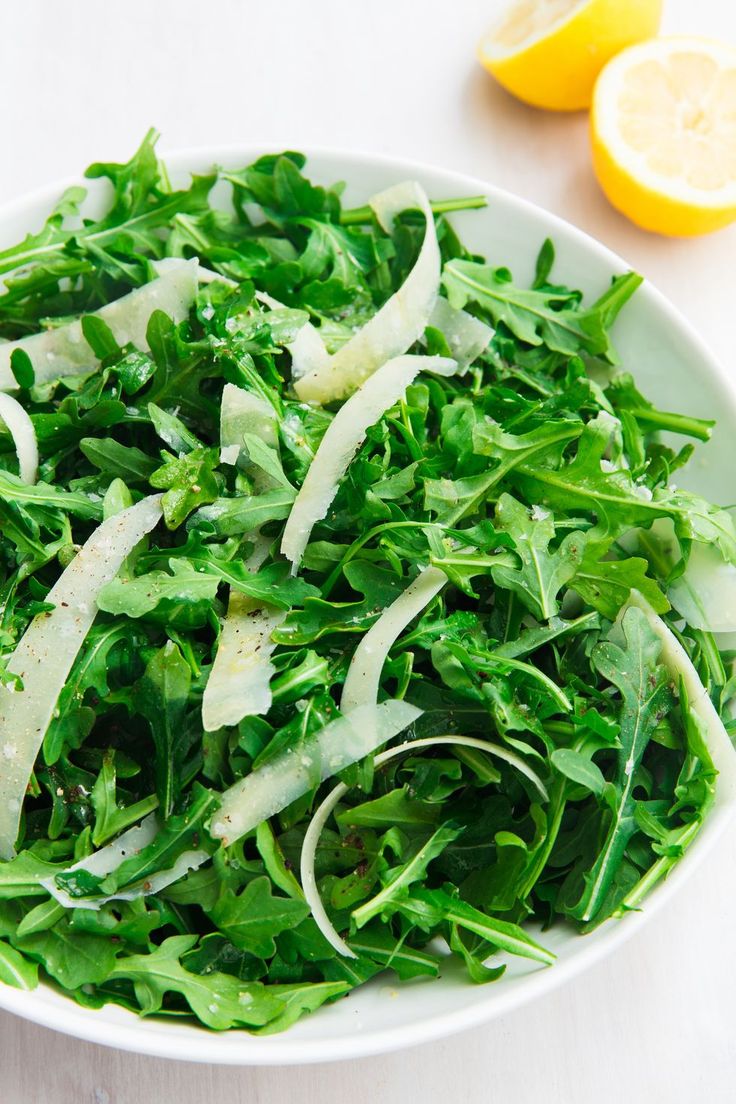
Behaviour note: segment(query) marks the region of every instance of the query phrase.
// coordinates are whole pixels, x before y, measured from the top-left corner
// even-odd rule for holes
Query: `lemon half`
[[[507,90],[534,106],[557,110],[572,111],[589,107],[596,76],[608,60],[624,48],[657,33],[661,16],[662,0],[517,0],[481,41],[479,52],[481,62]]]
[[[688,236],[714,230],[736,220],[736,47],[698,38],[672,37],[644,42],[623,52],[606,66],[596,83],[591,116],[591,130],[594,168],[601,185],[612,204],[643,228],[671,236]]]

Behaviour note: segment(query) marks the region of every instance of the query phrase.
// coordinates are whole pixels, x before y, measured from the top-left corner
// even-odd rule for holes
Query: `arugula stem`
[[[728,679],[721,655],[712,633],[699,630],[691,630],[691,634],[700,647],[711,681],[719,691],[725,686]]]
[[[465,197],[430,202],[431,210],[435,216],[462,210],[484,208],[488,202],[486,197],[481,195]],[[344,226],[370,224],[374,216],[371,208],[368,204],[359,207],[343,210],[340,215],[340,224]]]
[[[546,865],[557,838],[566,804],[566,796],[567,780],[563,777],[558,777],[552,785],[550,792],[549,816],[546,836],[542,845],[535,855],[533,862],[519,891],[519,900],[525,901],[533,890]]]
[[[663,879],[679,860],[682,854],[696,836],[701,826],[701,819],[696,819],[685,826],[673,842],[680,850],[678,854],[661,856],[626,895],[613,915],[618,918],[622,917],[626,912],[637,908],[643,899],[659,881]]]
[[[100,847],[129,827],[157,809],[159,803],[156,795],[152,794],[123,809],[118,809],[111,823],[110,830],[94,836],[95,846]]]
[[[521,672],[543,684],[564,712],[571,712],[573,707],[568,697],[560,687],[537,667],[519,660],[502,656],[498,656],[493,651],[487,654],[491,661],[497,661],[502,668],[504,667]],[[480,666],[483,662],[482,657],[472,657],[477,660]]]
[[[386,531],[402,528],[435,528],[443,530],[447,527],[441,524],[421,521],[413,522],[392,522],[382,523],[374,527],[352,543],[332,571],[323,585],[322,590],[323,598],[328,598],[332,590],[336,584],[344,568],[354,557],[362,547],[376,536]]]
[[[700,441],[705,442],[710,439],[715,421],[708,420],[647,408],[634,408],[626,407],[627,413],[631,414],[643,427],[651,429],[664,430],[693,437]]]
[[[402,402],[401,406],[402,410],[402,415],[401,420],[386,416],[386,421],[390,425],[399,433],[407,448],[413,461],[418,462],[422,460],[424,455],[414,436],[410,426],[407,421],[405,404]]]

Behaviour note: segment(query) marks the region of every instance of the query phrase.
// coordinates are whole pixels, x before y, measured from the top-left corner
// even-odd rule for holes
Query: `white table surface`
[[[494,85],[475,62],[474,43],[499,6],[498,0],[135,0],[58,4],[48,0],[26,0],[0,8],[1,202],[81,169],[92,160],[125,160],[151,123],[163,132],[162,148],[260,141],[272,147],[322,144],[400,154],[474,174],[518,193],[578,224],[621,254],[659,286],[693,322],[725,363],[736,368],[734,339],[736,228],[696,241],[671,241],[644,234],[613,212],[595,185],[587,155],[587,117],[541,114],[514,101]],[[390,1104],[413,1101],[483,1104],[576,1104],[724,1102],[736,1099],[736,953],[733,940],[736,897],[736,832],[724,839],[666,911],[607,962],[541,1002],[462,1036],[387,1057],[299,1069],[224,1069],[142,1058],[79,1042],[0,1013],[0,1099],[3,1104],[197,1104],[204,1101],[322,1104]],[[712,35],[736,41],[736,7],[731,0],[666,0],[665,31]]]

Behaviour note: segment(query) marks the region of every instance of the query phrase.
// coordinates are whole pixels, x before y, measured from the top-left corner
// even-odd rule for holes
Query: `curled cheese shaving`
[[[27,484],[34,484],[37,478],[39,457],[37,439],[32,421],[22,405],[10,395],[0,391],[0,418],[5,424],[13,440],[18,459],[20,479]]]
[[[22,681],[22,690],[8,684],[0,687],[0,859],[11,859],[17,837],[22,805],[35,761],[60,693],[97,613],[97,598],[103,586],[116,576],[123,562],[144,536],[153,529],[161,516],[161,496],[155,494],[109,518],[96,529],[51,589],[46,600],[55,607],[52,611],[39,614],[32,621],[7,662],[7,670]]]
[[[300,400],[323,404],[348,396],[385,363],[404,354],[423,334],[438,295],[440,275],[440,255],[432,212],[425,192],[417,182],[409,181],[397,185],[373,197],[370,203],[384,229],[390,231],[395,215],[408,208],[417,208],[424,214],[426,222],[424,238],[415,264],[403,284],[362,328],[336,352],[325,360],[320,360],[309,370],[297,361],[295,389]]]
[[[395,357],[376,370],[338,411],[325,433],[293,505],[283,533],[281,551],[292,562],[293,572],[297,570],[315,524],[325,516],[337,491],[339,482],[364,439],[367,431],[400,398],[419,372],[428,368],[454,366],[454,362],[445,358],[407,356]]]
[[[186,318],[197,294],[197,260],[181,261],[171,265],[157,278],[93,313],[105,322],[120,346],[130,342],[140,349],[148,349],[146,334],[148,323],[153,312],[161,309],[177,323]],[[29,357],[34,368],[36,384],[64,377],[93,371],[99,362],[84,337],[81,320],[77,319],[65,325],[17,340],[0,344],[0,390],[14,390],[17,385],[11,369],[11,355],[15,349],[22,349]]]

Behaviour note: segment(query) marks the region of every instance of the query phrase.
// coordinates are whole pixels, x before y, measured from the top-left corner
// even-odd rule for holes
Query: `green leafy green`
[[[341,184],[313,184],[300,152],[268,153],[242,169],[213,170],[173,189],[150,132],[129,162],[92,165],[87,174],[108,188],[101,215],[89,214],[83,187],[68,188],[42,226],[0,254],[0,338],[13,341],[81,318],[90,371],[40,383],[21,342],[8,366],[39,443],[39,481],[22,483],[12,435],[0,424],[0,686],[21,690],[10,656],[32,619],[50,612],[49,591],[97,526],[152,492],[161,492],[164,519],[133,551],[96,599],[96,615],[54,708],[24,799],[16,857],[0,864],[0,983],[28,988],[47,980],[87,1007],[113,1002],[144,1015],[187,1017],[213,1030],[278,1031],[385,971],[403,979],[438,976],[448,950],[475,984],[493,984],[514,955],[546,967],[555,959],[536,932],[565,925],[580,932],[637,907],[687,850],[713,804],[718,780],[707,732],[686,691],[661,665],[659,638],[634,603],[638,592],[677,636],[721,713],[736,691],[716,638],[677,619],[666,597],[697,543],[716,546],[726,563],[736,564],[736,534],[730,512],[672,483],[714,423],[657,407],[642,394],[627,365],[617,370],[611,327],[640,282],[635,274],[618,275],[596,302],[555,280],[553,244],[542,243],[531,288],[464,246],[449,220],[452,211],[482,207],[485,198],[431,199],[448,301],[493,327],[493,337],[463,376],[419,375],[391,411],[372,425],[311,537],[298,575],[279,552],[283,527],[338,407],[300,403],[293,387],[295,345],[313,325],[331,354],[343,346],[405,282],[425,238],[425,216],[407,209],[386,234],[369,206],[344,209]],[[314,876],[327,916],[357,957],[340,956],[307,905],[299,873],[305,834],[330,778],[227,847],[211,834],[223,792],[269,762],[285,761],[337,715],[352,655],[384,613],[429,564],[445,573],[447,584],[394,638],[378,679],[378,699],[403,698],[423,711],[397,741],[420,744],[379,765],[371,758],[342,772],[345,787],[315,846]],[[232,725],[204,732],[202,704],[234,595],[285,614],[270,636],[267,701]],[[153,310],[142,349],[101,320],[98,308],[153,280],[169,258],[199,260],[200,286],[186,319]],[[271,413],[266,441],[249,420],[233,450],[220,451],[224,386]],[[452,336],[433,318],[411,353],[452,354]]]
[[[502,322],[520,340],[534,346],[543,345],[555,352],[572,355],[581,351],[615,361],[608,330],[618,311],[641,283],[641,277],[631,273],[616,278],[611,289],[586,311],[577,310],[574,293],[558,289],[521,289],[514,287],[509,270],[455,258],[445,266],[443,280],[451,305],[461,308],[470,300],[484,308],[496,324]]]
[[[574,911],[575,915],[586,921],[592,920],[605,905],[626,845],[636,829],[634,794],[638,771],[644,752],[656,726],[672,707],[672,695],[665,670],[657,665],[661,644],[640,609],[630,608],[623,617],[622,626],[625,639],[625,649],[609,641],[598,642],[592,653],[593,663],[602,676],[618,688],[621,698],[618,720],[620,727],[616,775],[611,785],[612,792],[604,844],[591,870],[586,874],[584,892]]]
[[[562,588],[575,574],[582,558],[585,538],[584,534],[577,532],[567,535],[556,550],[551,550],[549,546],[555,535],[554,522],[545,510],[537,517],[509,495],[502,495],[496,506],[496,519],[501,530],[509,534],[520,561],[519,567],[502,565],[491,569],[496,584],[516,593],[522,602],[541,620],[547,621],[560,611],[557,596]]]
[[[186,731],[184,720],[188,705],[192,673],[178,646],[170,641],[153,655],[135,689],[135,701],[137,709],[150,725],[155,751],[154,774],[159,805],[165,818],[171,814],[176,797],[182,788],[186,757],[192,742]]]
[[[269,957],[275,953],[274,938],[282,932],[299,924],[309,913],[309,907],[302,901],[274,896],[271,892],[271,880],[265,876],[252,880],[238,896],[232,891],[225,891],[210,913],[213,920],[235,945],[241,949],[260,956]]]

